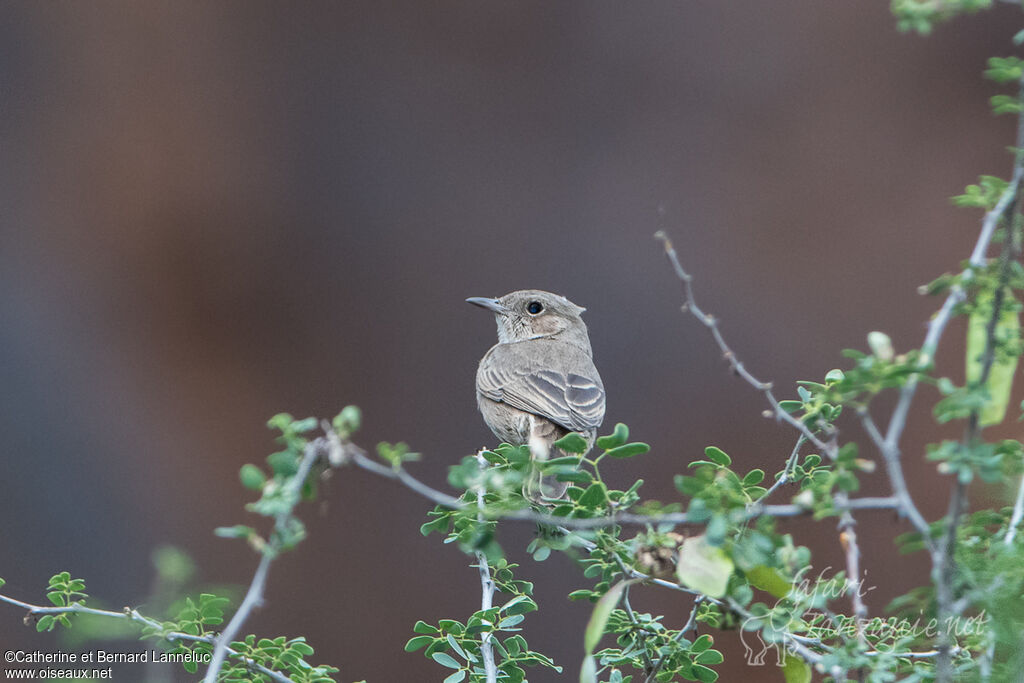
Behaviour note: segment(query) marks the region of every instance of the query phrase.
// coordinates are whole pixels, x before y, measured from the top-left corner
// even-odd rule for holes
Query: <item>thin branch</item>
[[[641,638],[646,639],[643,628],[640,624],[633,610],[629,601],[629,591],[631,586],[627,583],[623,592],[623,605],[630,621],[636,630],[641,634]],[[625,564],[614,548],[611,552],[619,567],[624,579],[628,580],[631,575],[631,570]],[[642,651],[642,655],[645,665],[645,671],[650,672],[654,670],[655,665],[650,659],[645,646]]]
[[[42,606],[28,603],[0,594],[0,601],[27,610],[29,616],[68,614],[83,614],[116,619],[124,619],[161,631],[164,627],[161,623],[140,613],[135,609],[127,608],[120,612],[89,608],[77,603],[66,606]],[[229,650],[229,656],[239,659],[249,668],[257,671],[280,683],[294,683],[291,679],[248,658],[234,650]],[[170,632],[161,632],[161,637],[169,642],[183,641],[213,644],[217,637],[211,634],[197,635],[175,631]]]
[[[763,506],[764,501],[777,490],[792,480],[793,472],[798,460],[800,449],[807,439],[803,434],[800,434],[782,473],[776,481],[766,491],[758,500],[752,503],[750,507]]]
[[[493,598],[495,590],[495,584],[490,574],[488,562],[484,553],[478,551],[476,554],[480,576],[481,588],[481,610],[490,610],[493,606]],[[491,639],[492,633],[486,632],[481,635],[481,654],[483,661],[487,683],[496,683],[497,677],[497,671]],[[482,483],[477,490],[478,523],[485,523],[485,514],[484,487]],[[480,470],[486,470],[488,466],[487,460],[483,456],[481,451],[476,455]]]
[[[788,423],[804,435],[806,439],[834,459],[834,453],[829,450],[829,446],[810,430],[808,426],[782,409],[772,390],[772,383],[759,380],[750,373],[725,341],[718,327],[718,319],[700,309],[695,300],[692,284],[692,276],[683,269],[670,239],[663,231],[658,231],[654,237],[663,242],[664,249],[676,275],[682,284],[685,300],[682,311],[689,312],[708,329],[732,370],[756,390],[763,394],[772,408],[772,416]]]
[[[262,603],[264,589],[270,565],[280,550],[280,539],[292,517],[294,507],[301,499],[301,490],[314,463],[322,454],[323,440],[317,439],[307,444],[297,471],[285,486],[284,491],[287,500],[293,501],[291,505],[275,517],[275,531],[264,550],[248,590],[241,604],[223,631],[216,639],[212,657],[204,679],[204,683],[215,683],[230,649],[230,644],[254,608]]]
[[[1024,516],[1024,476],[1022,476],[1019,486],[1016,499],[1006,535],[1004,538],[1004,544],[1008,546],[1012,544],[1015,538],[1019,524]]]
[[[695,599],[694,604],[687,621],[674,637],[673,642],[677,642],[682,639],[686,633],[695,628],[696,624],[696,617],[699,606],[707,597],[702,595]],[[668,658],[666,654],[660,658],[648,675],[645,679],[644,683],[655,683],[657,675],[663,668]]]
[[[561,517],[530,509],[503,510],[487,507],[483,513],[487,519],[497,519],[513,521],[525,521],[577,530],[602,528],[619,524],[641,525],[658,524],[694,524],[704,522],[685,512],[647,515],[624,512],[604,517],[584,518]],[[456,511],[467,511],[474,508],[462,500],[441,492],[418,480],[403,468],[395,469],[376,462],[365,455],[362,449],[346,444],[352,450],[348,455],[348,461],[368,471],[399,482],[438,505]],[[810,514],[813,510],[794,504],[772,505],[753,504],[747,511],[747,519],[763,516],[778,517],[792,517]],[[849,510],[893,509],[899,506],[899,501],[892,497],[863,497],[847,501]]]
[[[889,449],[884,438],[865,407],[858,411],[858,415],[865,430],[882,454],[894,496],[900,503],[900,510],[910,521],[917,531],[921,533],[925,544],[931,549],[933,542],[930,533],[930,526],[914,502],[905,481],[898,450]]]

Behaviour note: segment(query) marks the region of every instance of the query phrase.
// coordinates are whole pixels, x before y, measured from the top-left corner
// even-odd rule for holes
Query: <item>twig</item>
[[[763,505],[764,501],[777,490],[792,480],[793,472],[798,460],[800,449],[807,439],[803,434],[800,434],[794,447],[779,478],[766,491],[758,500],[751,504],[752,507]]]
[[[631,586],[628,582],[623,592],[623,605],[630,621],[636,630],[640,633],[640,637],[646,639],[643,628],[640,624],[633,610],[629,601],[629,593]],[[619,567],[624,579],[628,580],[631,576],[631,570],[625,564],[616,551],[612,548],[611,553]],[[650,659],[645,646],[642,651],[642,655],[645,665],[645,671],[650,672],[654,670],[654,664]]]
[[[1016,499],[1006,535],[1004,538],[1004,544],[1008,546],[1012,544],[1015,538],[1019,524],[1024,516],[1024,476],[1022,476],[1019,486]]]
[[[481,610],[490,610],[493,606],[493,597],[495,590],[495,585],[490,573],[487,559],[483,552],[478,551],[476,554],[480,576],[481,588]],[[490,632],[484,632],[481,637],[481,654],[483,661],[487,683],[496,683],[497,673]],[[484,487],[481,483],[477,491],[478,522],[482,524],[485,520]],[[481,451],[476,455],[480,470],[486,470],[488,466],[487,460],[483,456]]]
[[[159,622],[143,615],[136,610],[128,607],[120,612],[89,608],[77,603],[66,606],[43,606],[31,604],[0,594],[0,601],[27,610],[30,616],[65,614],[68,613],[83,614],[116,619],[124,619],[161,631],[161,637],[169,642],[181,641],[214,643],[216,635],[197,635],[174,631],[162,633],[163,625]],[[243,661],[249,668],[257,671],[280,683],[294,683],[291,679],[248,658],[233,649],[228,654]]]
[[[624,512],[604,517],[584,518],[561,517],[530,509],[504,510],[485,507],[484,514],[487,519],[499,519],[513,521],[524,521],[563,527],[576,530],[601,528],[619,524],[643,525],[654,524],[680,524],[701,523],[687,512],[646,515]],[[456,511],[467,511],[472,508],[464,501],[441,492],[420,481],[407,472],[404,468],[394,469],[376,462],[365,455],[362,450],[353,446],[348,460],[357,466],[384,477],[395,480],[440,506]],[[781,517],[801,516],[813,512],[807,508],[795,504],[761,505],[754,503],[747,511],[748,519],[762,516]],[[863,497],[847,501],[849,510],[893,509],[899,506],[899,501],[892,497]]]
[[[805,438],[834,459],[834,452],[829,450],[829,445],[812,432],[808,426],[782,409],[772,390],[772,383],[760,381],[750,373],[725,341],[718,327],[718,319],[700,309],[695,300],[692,284],[692,276],[683,269],[671,241],[665,232],[659,230],[655,235],[656,239],[662,241],[666,255],[683,287],[685,301],[682,311],[689,312],[708,329],[732,370],[756,390],[763,394],[772,408],[772,415],[778,420],[783,420],[798,430]]]
[[[280,538],[292,516],[294,508],[301,498],[300,492],[314,463],[321,456],[324,440],[317,439],[307,444],[297,471],[287,483],[284,490],[287,499],[294,502],[275,517],[275,530],[263,552],[249,588],[241,604],[223,631],[216,639],[212,657],[204,679],[204,683],[215,683],[222,667],[226,656],[230,650],[230,644],[253,609],[262,602],[264,589],[270,565],[280,549]]]
[[[865,407],[858,411],[858,415],[865,430],[882,454],[894,496],[900,502],[899,511],[908,518],[917,531],[921,533],[925,544],[930,548],[934,545],[930,534],[930,526],[915,504],[907,486],[903,473],[898,450],[893,450],[888,447],[886,440],[882,435]]]
[[[707,599],[706,596],[700,595],[695,599],[694,604],[687,621],[674,637],[673,642],[677,642],[682,639],[684,635],[695,627],[696,623],[696,617],[699,606],[703,601]],[[654,683],[659,672],[663,669],[668,657],[667,654],[659,659],[653,668],[645,679],[644,683]]]

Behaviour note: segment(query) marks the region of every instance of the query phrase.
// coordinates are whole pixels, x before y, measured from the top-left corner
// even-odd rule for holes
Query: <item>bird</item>
[[[586,309],[557,294],[539,290],[518,290],[498,298],[472,297],[465,301],[493,312],[497,323],[498,343],[491,347],[480,361],[476,376],[476,395],[478,407],[487,425],[496,437],[512,445],[529,445],[533,461],[568,455],[551,445],[571,432],[579,433],[585,440],[589,452],[604,417],[606,398],[603,382],[595,365],[587,327],[581,316]],[[549,476],[542,478],[535,468],[524,485],[524,497],[536,503],[564,497],[568,484]]]

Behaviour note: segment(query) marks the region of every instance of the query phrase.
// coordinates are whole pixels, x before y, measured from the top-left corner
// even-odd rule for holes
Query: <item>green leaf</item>
[[[214,533],[216,536],[224,538],[248,538],[254,535],[256,531],[252,528],[244,525],[237,525],[230,527],[219,527],[215,528]]]
[[[810,665],[801,658],[794,656],[786,656],[781,668],[784,676],[785,683],[811,683],[812,678]]]
[[[713,638],[708,634],[703,634],[695,640],[690,649],[694,653],[701,653],[709,649],[713,643]]]
[[[698,681],[702,683],[714,683],[718,678],[718,673],[714,671],[714,670],[699,664],[694,664],[692,668],[692,672]]]
[[[452,634],[448,634],[446,639],[451,649],[464,659],[468,659],[465,652]]]
[[[436,652],[431,655],[432,659],[443,666],[455,669],[459,669],[463,666],[450,655],[444,652]]]
[[[637,442],[620,446],[607,451],[606,455],[616,458],[626,458],[649,452],[651,448],[647,443]]]
[[[596,442],[597,447],[603,450],[611,450],[623,445],[627,442],[629,434],[629,429],[624,423],[617,423],[612,434],[598,438]]]
[[[751,585],[768,593],[777,598],[782,598],[789,594],[791,588],[791,584],[783,578],[777,569],[763,565],[759,565],[754,567],[745,573],[748,581]]]
[[[722,450],[714,446],[709,446],[705,448],[705,457],[710,461],[725,468],[731,464],[731,458]]]
[[[443,683],[459,683],[465,678],[467,674],[466,670],[461,670],[452,674],[444,679]]]
[[[632,579],[627,581],[621,581],[612,586],[598,601],[595,606],[585,631],[584,640],[585,653],[589,656],[593,653],[605,631],[609,617],[619,601],[625,588],[636,581]]]
[[[431,635],[435,635],[439,634],[439,629],[420,620],[415,623],[413,630],[415,633]]]
[[[710,544],[703,535],[686,539],[680,549],[677,567],[677,576],[682,584],[713,598],[722,598],[726,593],[727,585],[734,568],[733,562],[721,548]]]
[[[1002,423],[1010,400],[1013,378],[1019,358],[1015,355],[1000,354],[997,348],[985,386],[988,391],[988,400],[978,414],[981,427]],[[969,317],[966,360],[966,376],[969,384],[978,383],[982,375],[986,348],[988,341],[987,328],[993,312],[994,296],[989,291],[978,295],[977,304]],[[1019,337],[1020,327],[1017,303],[1007,290],[994,331],[994,340],[1014,342]]]
[[[722,663],[724,660],[722,653],[716,650],[707,650],[700,653],[694,658],[694,662],[704,665],[716,665]]]
[[[599,482],[595,482],[587,488],[577,501],[580,506],[590,508],[596,508],[605,504],[607,500],[607,492],[603,483]]]
[[[435,641],[435,637],[425,635],[423,636],[416,636],[410,639],[406,644],[404,648],[405,652],[413,652],[418,650]]]
[[[753,469],[742,480],[744,487],[752,487],[762,482],[765,476],[765,472],[760,469]]]
[[[347,437],[359,429],[362,417],[360,407],[353,405],[348,405],[333,419],[332,425],[336,432],[343,437]]]
[[[252,464],[246,464],[241,467],[239,474],[240,480],[244,488],[252,490],[261,490],[264,486],[266,482],[266,477],[260,468]]]
[[[587,441],[580,435],[574,432],[572,432],[554,442],[553,446],[567,453],[575,453],[580,454],[585,453],[588,449]]]

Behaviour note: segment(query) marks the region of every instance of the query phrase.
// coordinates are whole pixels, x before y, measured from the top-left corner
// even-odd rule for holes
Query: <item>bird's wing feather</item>
[[[530,342],[500,344],[492,349],[481,365],[477,379],[478,390],[486,397],[546,418],[572,431],[584,431],[597,428],[602,422],[605,410],[605,394],[600,377],[589,356],[583,353],[543,353],[544,349],[538,349],[536,340],[533,347],[527,346]]]

